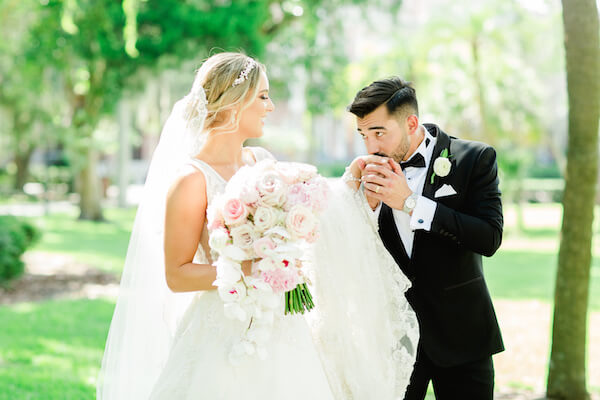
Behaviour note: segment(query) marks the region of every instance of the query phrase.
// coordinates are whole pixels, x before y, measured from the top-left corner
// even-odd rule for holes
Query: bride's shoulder
[[[271,159],[275,160],[276,159],[274,155],[263,147],[255,146],[248,146],[244,148],[248,149],[254,156],[256,162],[260,161],[264,159]]]
[[[194,168],[184,168],[170,187],[167,197],[169,202],[178,202],[182,201],[187,202],[206,202],[205,194],[206,190],[206,179],[203,172],[201,170]]]

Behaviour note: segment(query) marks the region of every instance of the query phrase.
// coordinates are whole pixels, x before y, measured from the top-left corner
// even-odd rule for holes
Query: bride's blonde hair
[[[257,96],[259,88],[258,84],[260,79],[261,72],[267,72],[264,65],[241,53],[224,52],[209,57],[202,65],[197,72],[191,92],[199,90],[201,85],[206,95],[206,116],[203,126],[203,134],[208,134],[218,128],[225,129],[222,133],[236,131],[239,126],[239,117],[242,111],[250,105],[252,99]],[[197,104],[191,102],[187,105],[190,121],[197,116]]]

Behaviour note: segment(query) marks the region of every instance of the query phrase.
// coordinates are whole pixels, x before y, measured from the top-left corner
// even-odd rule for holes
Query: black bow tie
[[[415,153],[409,160],[405,162],[401,162],[400,165],[402,169],[403,170],[408,167],[413,167],[422,168],[426,166],[425,160],[422,154],[420,153]]]

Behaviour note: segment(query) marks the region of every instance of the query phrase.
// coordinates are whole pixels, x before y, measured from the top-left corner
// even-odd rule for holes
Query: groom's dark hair
[[[415,91],[411,82],[404,81],[399,77],[394,76],[389,78],[376,81],[365,87],[358,92],[353,101],[346,109],[360,118],[372,112],[382,104],[386,104],[387,109],[389,114],[402,113],[410,113],[418,116],[418,105]]]

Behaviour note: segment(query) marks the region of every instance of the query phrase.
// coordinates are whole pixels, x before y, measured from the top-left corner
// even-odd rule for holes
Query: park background
[[[538,399],[546,396],[553,331],[552,326],[567,168],[588,163],[587,181],[578,185],[596,205],[598,112],[592,109],[592,139],[577,145],[591,147],[593,157],[580,159],[567,151],[574,134],[570,122],[563,14],[568,3],[580,21],[592,21],[590,39],[579,43],[590,44],[598,59],[598,4],[592,0],[488,0],[321,1],[145,0],[0,0],[0,173],[0,293],[0,399],[92,399],[130,233],[149,161],[174,102],[186,94],[203,59],[219,51],[242,51],[267,65],[275,111],[267,118],[264,137],[254,143],[268,148],[280,159],[314,163],[325,176],[340,176],[348,162],[365,151],[351,116],[345,110],[357,91],[377,78],[398,75],[413,82],[418,94],[421,122],[435,122],[449,134],[492,144],[497,150],[505,217],[504,241],[498,253],[483,263],[508,350],[495,357],[497,399]],[[584,359],[567,366],[579,376],[567,381],[564,398],[581,399],[581,386],[595,398],[600,398],[600,260],[599,223],[588,213],[577,225],[590,228],[586,239],[575,242],[575,250],[585,255],[576,262],[562,262],[577,276],[583,276],[565,299],[576,306],[572,330],[585,333],[568,339],[572,348],[583,348]],[[598,82],[591,81],[579,95],[598,108]]]

